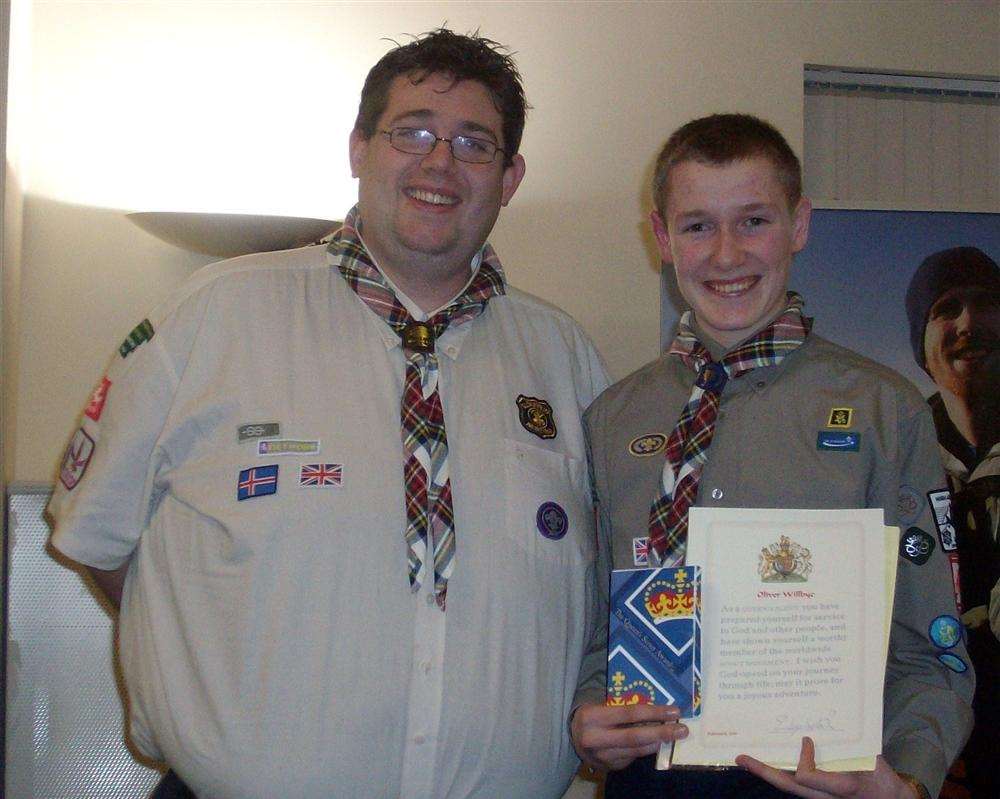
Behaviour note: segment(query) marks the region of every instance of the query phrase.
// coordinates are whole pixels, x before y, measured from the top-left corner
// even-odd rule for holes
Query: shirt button
[[[711,493],[711,497],[716,500],[722,499],[723,495],[723,491],[718,488],[714,488]]]
[[[761,389],[765,388],[766,384],[766,382],[762,380],[756,382],[755,385],[757,389]]]

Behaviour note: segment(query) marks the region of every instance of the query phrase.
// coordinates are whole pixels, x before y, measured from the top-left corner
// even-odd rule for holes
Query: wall
[[[34,2],[30,35],[30,117],[26,124],[21,286],[5,300],[5,320],[20,306],[20,322],[4,336],[17,368],[15,393],[7,398],[17,423],[5,449],[8,474],[19,480],[50,481],[74,419],[119,341],[173,286],[206,260],[160,243],[123,219],[126,210],[231,210],[341,217],[355,198],[345,147],[364,74],[389,45],[381,37],[404,37],[445,23],[460,31],[475,29],[514,48],[532,106],[522,149],[529,167],[525,181],[492,237],[513,282],[565,307],[590,331],[618,378],[655,356],[658,345],[659,271],[647,225],[649,176],[657,148],[671,130],[693,116],[719,110],[748,110],[773,120],[798,148],[802,138],[802,67],[806,63],[967,75],[1000,74],[1000,19],[995,2],[707,2],[170,3]]]

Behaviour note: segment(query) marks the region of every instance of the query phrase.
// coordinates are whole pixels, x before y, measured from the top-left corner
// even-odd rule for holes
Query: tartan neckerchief
[[[434,591],[439,607],[445,610],[447,582],[452,573],[455,548],[454,514],[448,463],[448,448],[443,408],[438,387],[439,365],[434,343],[448,327],[469,321],[482,313],[491,297],[505,294],[505,280],[499,260],[490,246],[485,244],[478,271],[462,293],[446,307],[424,322],[417,322],[400,302],[385,277],[376,266],[362,240],[359,213],[355,205],[326,249],[346,281],[362,301],[400,336],[406,363],[401,405],[401,434],[404,450],[403,468],[407,525],[403,535],[407,545],[408,577],[412,592],[417,592],[426,578],[428,533],[433,547]]]
[[[797,293],[787,292],[787,308],[772,323],[715,362],[691,327],[692,311],[686,311],[679,320],[678,333],[667,354],[678,358],[697,375],[691,394],[667,442],[665,460],[659,493],[652,503],[649,521],[649,543],[661,565],[674,566],[684,564],[689,508],[696,501],[698,485],[713,437],[722,393],[727,383],[758,367],[776,365],[804,342],[812,326],[812,319],[802,315],[803,300]]]

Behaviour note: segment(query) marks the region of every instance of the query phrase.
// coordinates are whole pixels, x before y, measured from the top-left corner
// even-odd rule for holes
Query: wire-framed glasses
[[[485,164],[494,161],[497,153],[505,151],[490,140],[466,135],[460,135],[449,138],[438,136],[429,130],[409,127],[397,127],[390,130],[379,131],[389,137],[390,145],[396,150],[410,154],[428,155],[432,152],[439,140],[449,144],[453,157],[457,160],[469,163]]]

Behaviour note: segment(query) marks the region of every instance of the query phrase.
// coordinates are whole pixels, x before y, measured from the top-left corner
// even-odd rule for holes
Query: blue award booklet
[[[673,704],[680,708],[682,718],[697,717],[701,709],[701,567],[689,565],[675,568],[616,570],[611,575],[607,687],[607,705],[654,704]]]

